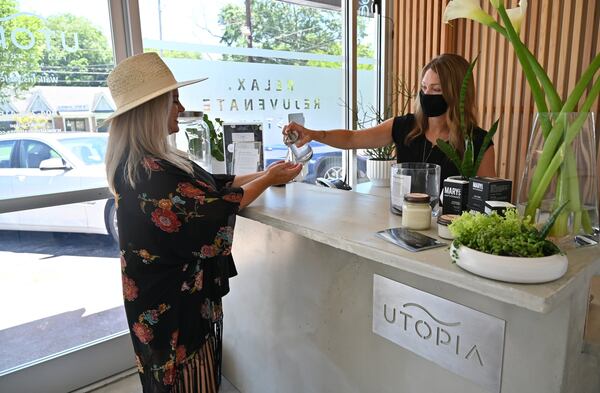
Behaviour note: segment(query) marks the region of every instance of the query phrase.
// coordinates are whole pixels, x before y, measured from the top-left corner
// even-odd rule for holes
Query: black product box
[[[460,215],[462,212],[467,210],[468,193],[469,185],[469,180],[462,178],[448,178],[444,180],[443,187],[443,199],[442,214],[451,214]]]
[[[468,207],[471,211],[484,212],[485,210],[485,201],[498,201],[511,202],[512,184],[512,180],[489,177],[475,177],[470,179],[469,183],[468,202]]]

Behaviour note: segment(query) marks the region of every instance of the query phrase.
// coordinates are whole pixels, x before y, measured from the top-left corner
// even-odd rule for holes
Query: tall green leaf
[[[472,130],[466,130],[465,119],[465,105],[466,95],[468,87],[469,81],[473,74],[473,70],[478,60],[478,56],[477,55],[473,61],[470,64],[463,79],[460,92],[459,101],[460,125],[463,135],[467,136],[467,131],[469,132],[468,136],[471,137],[472,135]]]
[[[550,231],[554,223],[562,211],[567,205],[569,202],[568,200],[564,202],[556,209],[555,209],[543,227],[540,232],[540,239],[545,239]]]
[[[474,159],[474,146],[472,138],[468,137],[465,144],[466,146],[462,162],[462,167],[459,169],[462,175],[468,178],[475,176],[475,172],[473,167]]]
[[[498,127],[499,119],[494,122],[494,123],[490,129],[486,134],[484,138],[481,146],[476,160],[474,164],[474,172],[477,173],[479,167],[482,161],[487,148],[490,144],[494,135],[496,132]]]
[[[461,159],[455,149],[447,142],[441,139],[437,139],[436,143],[438,147],[452,162],[459,170],[462,168]]]

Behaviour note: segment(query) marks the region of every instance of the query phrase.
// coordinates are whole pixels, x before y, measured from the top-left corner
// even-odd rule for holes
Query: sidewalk
[[[119,258],[116,246],[102,244],[95,235],[67,235],[58,241],[50,234],[21,232],[17,240],[14,232],[0,231],[0,297],[3,301],[0,322],[0,371],[48,356],[127,329],[127,325],[123,308]],[[79,256],[87,254],[98,254],[107,256]],[[30,252],[18,252],[25,249]]]

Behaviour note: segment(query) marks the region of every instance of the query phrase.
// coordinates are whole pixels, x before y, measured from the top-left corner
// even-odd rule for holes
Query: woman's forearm
[[[373,127],[358,131],[354,131],[339,129],[324,131],[310,131],[311,139],[340,149],[360,149],[381,147],[392,143],[392,131],[393,119],[389,119],[378,125]]]
[[[242,199],[240,202],[240,209],[246,207],[265,191],[268,187],[272,185],[270,180],[261,171],[261,175],[241,186],[244,191]]]
[[[258,178],[264,174],[266,172],[262,171],[259,171],[254,173],[242,175],[236,175],[234,178],[232,185],[234,187],[240,187]]]
[[[353,145],[355,132],[347,130],[339,129],[324,131],[323,130],[317,131],[311,131],[311,138],[312,140],[326,144],[330,146],[342,149],[351,149],[356,147]]]

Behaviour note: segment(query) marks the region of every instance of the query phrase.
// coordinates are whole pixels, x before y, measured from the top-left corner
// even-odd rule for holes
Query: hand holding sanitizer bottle
[[[312,158],[313,153],[312,149],[308,143],[299,148],[296,144],[299,138],[299,134],[293,130],[284,135],[283,140],[284,144],[288,147],[288,155],[285,161],[289,161],[293,163],[299,163],[304,164]],[[288,122],[294,122],[303,126],[304,124],[304,117],[302,113],[293,113],[288,115]]]

